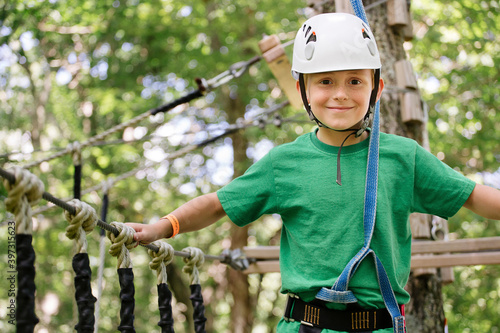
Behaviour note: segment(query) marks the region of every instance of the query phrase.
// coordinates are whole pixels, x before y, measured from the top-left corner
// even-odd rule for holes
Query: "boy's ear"
[[[300,83],[298,79],[296,82],[296,87],[297,91],[299,94],[299,96],[301,96]]]
[[[380,78],[378,92],[377,91],[377,96],[376,100],[378,101],[380,99],[384,86],[384,82],[382,78]]]

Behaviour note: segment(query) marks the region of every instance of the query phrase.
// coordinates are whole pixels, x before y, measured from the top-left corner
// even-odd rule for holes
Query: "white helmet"
[[[381,69],[380,57],[374,37],[368,26],[358,17],[350,14],[342,13],[328,13],[317,15],[307,20],[298,31],[295,39],[293,52],[292,73],[296,80],[299,73],[307,74],[342,70],[361,69]]]
[[[309,105],[305,91],[304,74],[345,70],[374,69],[374,86],[370,98],[369,108],[361,125],[355,136],[359,136],[370,126],[373,110],[375,106],[379,83],[381,63],[378,49],[373,35],[368,26],[359,17],[345,13],[327,13],[317,15],[307,20],[298,31],[295,39],[293,52],[292,73],[295,79],[299,81],[300,91],[304,106],[311,120],[315,121],[319,126],[328,128],[337,131],[351,131],[349,130],[339,130],[331,128],[322,123],[314,114]]]

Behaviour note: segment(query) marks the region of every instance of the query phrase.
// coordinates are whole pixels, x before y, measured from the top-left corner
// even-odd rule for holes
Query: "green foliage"
[[[435,152],[442,152],[443,161],[452,166],[459,166],[463,172],[468,174],[480,171],[494,171],[499,168],[500,159],[498,142],[500,142],[500,116],[496,111],[498,98],[500,91],[497,82],[500,73],[497,66],[500,56],[500,50],[498,41],[499,29],[498,23],[499,5],[497,1],[485,2],[463,1],[425,1],[412,4],[415,22],[416,40],[409,51],[410,57],[419,74],[419,84],[423,95],[429,106],[429,137]]]
[[[429,108],[429,139],[432,151],[447,164],[479,182],[500,188],[496,171],[496,182],[488,182],[484,177],[500,168],[500,115],[496,111],[500,92],[498,84],[499,70],[495,65],[500,59],[498,14],[500,6],[498,1],[485,2],[473,1],[422,1],[411,3],[416,37],[411,44],[409,55],[419,76],[419,88]],[[450,332],[498,332],[500,328],[499,314],[500,267],[496,266],[455,267],[455,282],[444,287],[445,310]],[[450,219],[449,226],[453,238],[468,238],[498,236],[500,227],[497,221],[488,221],[464,209]]]

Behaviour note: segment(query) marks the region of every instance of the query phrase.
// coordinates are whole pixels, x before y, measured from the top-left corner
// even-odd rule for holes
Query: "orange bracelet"
[[[177,218],[172,214],[165,215],[167,216],[162,217],[162,219],[166,219],[165,218],[169,220],[172,226],[173,232],[173,234],[168,238],[174,238],[179,232],[179,222]]]

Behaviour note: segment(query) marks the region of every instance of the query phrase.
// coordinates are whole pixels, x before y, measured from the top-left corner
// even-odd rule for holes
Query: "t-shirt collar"
[[[318,129],[308,134],[313,145],[320,150],[330,154],[337,154],[340,147],[336,146],[332,146],[327,144],[323,142],[318,139],[317,134]],[[352,145],[342,147],[342,155],[357,152],[364,149],[368,148],[370,140],[366,139],[359,143]]]

